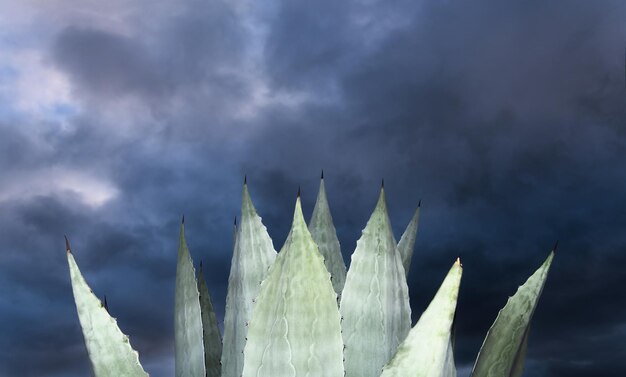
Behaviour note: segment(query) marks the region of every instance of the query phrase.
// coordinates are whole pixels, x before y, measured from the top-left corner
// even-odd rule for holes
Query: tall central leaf
[[[222,377],[240,377],[243,369],[243,354],[248,327],[254,302],[258,294],[261,283],[266,276],[269,268],[275,260],[276,256],[272,241],[255,208],[248,193],[247,184],[244,183],[240,222],[236,230],[235,243],[231,266],[225,312],[222,358]]]
[[[401,258],[396,248],[396,242],[393,235],[387,210],[383,188],[381,190],[378,202],[357,244],[346,279],[341,301],[340,310],[342,317],[342,329],[345,346],[344,350],[346,377],[378,377],[383,367],[395,353],[397,347],[405,338],[410,328],[410,309],[407,284]]]
[[[284,245],[261,288],[248,329],[248,340],[245,348],[243,377],[343,377],[342,342],[340,320],[335,293],[322,257],[308,230],[302,214],[300,199],[297,198],[292,228]]]

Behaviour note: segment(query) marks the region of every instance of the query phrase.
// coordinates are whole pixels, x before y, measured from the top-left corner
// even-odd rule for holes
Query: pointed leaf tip
[[[71,249],[69,241],[66,235],[64,235],[66,247],[66,251],[69,253],[71,253]]]
[[[244,185],[247,185],[247,175],[244,175]]]
[[[384,189],[384,177],[381,182],[381,189]]]
[[[418,202],[417,208],[418,206],[418,208],[421,207],[421,200],[422,202],[421,198]]]
[[[462,268],[462,264],[460,258],[460,257],[457,257],[455,264],[461,266]]]
[[[300,186],[298,187],[297,198],[300,198],[301,194],[301,190]]]
[[[184,226],[185,221],[185,217],[186,216],[182,215],[181,224],[183,224]]]
[[[321,177],[319,178],[323,180],[324,178],[324,172],[322,168],[321,173]]]
[[[557,240],[554,245],[552,249],[553,252],[556,252],[559,242],[558,240]]]

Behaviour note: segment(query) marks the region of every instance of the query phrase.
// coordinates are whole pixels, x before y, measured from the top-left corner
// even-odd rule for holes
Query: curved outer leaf
[[[206,375],[208,377],[219,377],[221,374],[221,366],[220,362],[222,350],[222,343],[216,317],[203,273],[202,264],[200,264],[198,283],[198,288],[200,295],[200,303],[202,318],[204,351]]]
[[[448,272],[441,286],[428,307],[423,313],[417,323],[411,330],[403,343],[399,346],[396,354],[382,372],[381,377],[447,377],[455,375],[451,341],[451,330],[455,312],[462,273],[462,269],[459,259]]]
[[[392,232],[386,206],[383,188],[381,190],[378,202],[357,244],[347,275],[340,306],[340,312],[342,316],[342,329],[345,346],[344,350],[346,377],[378,377],[384,365],[389,361],[396,351],[397,346],[405,339],[411,324],[408,291],[405,274]]]
[[[311,219],[309,225],[309,230],[313,239],[318,246],[320,252],[324,258],[324,262],[327,269],[331,275],[331,279],[335,292],[340,296],[345,283],[346,273],[346,268],[341,251],[339,241],[337,237],[326,195],[323,176],[322,177],[320,183],[319,191]]]
[[[95,377],[139,377],[148,375],[143,369],[139,361],[137,352],[131,347],[128,337],[122,333],[117,325],[117,321],[109,315],[102,302],[95,296],[83,277],[67,244],[67,256],[70,272],[72,289],[85,342]]]
[[[175,299],[175,377],[201,377],[206,375],[202,323],[199,292],[197,286],[193,264],[186,242],[184,230],[184,223],[182,223],[180,229],[176,276]]]
[[[419,219],[420,211],[421,206],[419,204],[411,220],[407,226],[397,246],[399,252],[401,257],[406,276],[408,276],[409,271],[411,264],[412,258],[414,251],[414,247],[419,223]]]
[[[336,295],[322,257],[306,226],[302,213],[299,196],[296,203],[292,227],[284,245],[261,288],[248,329],[248,339],[245,350],[243,377],[343,377],[342,344],[340,318],[337,306]]]
[[[499,313],[495,321],[489,330],[479,353],[472,372],[472,377],[508,377],[515,376],[523,367],[523,361],[519,356],[525,351],[524,346],[525,339],[530,322],[545,283],[554,254],[552,251],[543,264],[523,285],[519,287],[515,295],[509,298],[506,305]]]
[[[243,354],[248,326],[252,311],[253,304],[258,294],[260,286],[276,256],[272,241],[255,209],[248,192],[247,185],[244,184],[240,222],[237,231],[230,272],[225,312],[223,348],[222,353],[222,377],[240,377],[243,369]]]

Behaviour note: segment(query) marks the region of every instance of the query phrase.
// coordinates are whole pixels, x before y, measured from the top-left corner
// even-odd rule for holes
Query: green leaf
[[[499,312],[497,317],[487,334],[479,353],[472,372],[472,377],[513,377],[522,371],[526,340],[531,319],[545,283],[554,254],[552,251],[543,264],[523,285],[519,287],[515,295],[509,298],[504,308]]]
[[[267,271],[274,261],[276,256],[272,241],[261,219],[257,214],[248,192],[247,184],[244,184],[240,222],[237,231],[230,272],[225,312],[223,348],[222,353],[222,377],[240,377],[243,369],[243,352],[246,341],[247,327],[250,320],[254,301],[258,294],[261,283],[267,275]]]
[[[346,377],[378,377],[383,367],[395,353],[397,347],[405,338],[410,329],[411,321],[407,283],[400,256],[397,250],[387,211],[383,188],[381,190],[378,202],[357,244],[347,275],[340,306],[340,312],[342,316],[342,328],[345,347],[344,353],[345,361]]]
[[[139,377],[148,375],[143,369],[139,361],[137,352],[131,347],[128,337],[121,332],[115,319],[111,317],[101,301],[96,297],[86,282],[77,265],[70,249],[69,244],[66,240],[66,248],[72,288],[79,319],[92,368],[95,377]]]
[[[221,373],[221,366],[220,362],[222,350],[222,343],[216,317],[208,290],[201,263],[200,265],[198,281],[198,288],[200,295],[200,304],[202,316],[203,336],[206,376],[209,377],[220,377]]]
[[[325,265],[331,275],[331,279],[335,292],[340,296],[345,283],[346,273],[346,268],[341,251],[340,245],[333,222],[325,191],[324,180],[322,174],[317,198],[311,219],[309,225],[309,230],[313,239],[318,246],[320,252],[324,258]]]
[[[342,345],[340,318],[337,306],[336,295],[322,257],[306,226],[301,209],[300,198],[296,203],[293,223],[286,241],[261,288],[248,329],[248,340],[245,348],[243,377],[343,377]]]
[[[444,369],[442,375],[442,377],[456,377],[457,375],[454,359],[453,344],[451,340],[448,343],[448,349],[445,362],[444,365]]]
[[[526,329],[526,333],[523,339],[522,344],[516,356],[511,373],[511,377],[521,377],[523,373],[524,367],[524,363],[526,355],[528,344],[528,337],[530,326]]]
[[[428,307],[423,313],[417,323],[411,330],[403,343],[399,346],[396,354],[382,372],[381,377],[447,377],[456,375],[452,353],[451,332],[457,301],[462,272],[462,268],[459,259],[448,272],[441,286]]]
[[[185,238],[184,224],[182,222],[180,231],[176,275],[175,298],[175,313],[174,318],[175,326],[175,377],[200,377],[206,375],[203,339],[203,331],[199,292],[197,287],[195,271]]]
[[[420,207],[419,203],[418,206],[411,220],[407,226],[397,246],[399,252],[401,257],[403,266],[406,274],[408,276],[409,271],[411,264],[412,258],[414,251],[414,247],[419,223]]]

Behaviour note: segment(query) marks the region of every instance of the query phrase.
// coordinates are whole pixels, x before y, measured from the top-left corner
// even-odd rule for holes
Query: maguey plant
[[[456,377],[453,331],[462,267],[459,258],[453,263],[438,291],[415,325],[411,329],[411,311],[406,278],[412,259],[420,211],[420,204],[399,242],[395,240],[390,223],[383,186],[374,210],[358,241],[347,272],[329,208],[322,176],[316,203],[309,224],[305,223],[298,191],[291,230],[280,252],[276,253],[271,239],[251,200],[246,182],[244,182],[240,221],[236,224],[222,339],[201,266],[197,275],[185,240],[184,219],[180,227],[175,289],[175,377]],[[472,377],[521,377],[529,337],[529,325],[547,277],[554,254],[553,249],[545,261],[516,292],[499,312],[482,345],[472,371]],[[78,268],[68,242],[66,246],[74,298],[93,372],[96,377],[130,377],[147,376],[139,361],[138,355],[105,306],[89,287]]]

